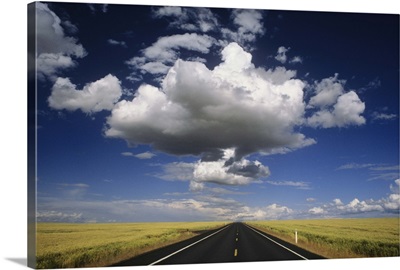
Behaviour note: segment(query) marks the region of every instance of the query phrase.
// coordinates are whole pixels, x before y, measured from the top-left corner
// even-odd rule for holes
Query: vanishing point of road
[[[319,259],[323,259],[323,257],[312,253],[260,231],[243,223],[232,223],[223,227],[175,244],[143,254],[138,256],[118,263],[112,266],[158,265],[186,264],[207,263],[238,262],[269,261],[300,260]]]

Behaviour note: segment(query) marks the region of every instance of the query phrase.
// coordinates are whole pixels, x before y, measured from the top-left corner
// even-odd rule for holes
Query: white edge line
[[[232,224],[230,224],[217,231],[197,241],[185,247],[181,248],[181,249],[170,254],[148,265],[150,266],[154,265],[176,254],[198,243],[216,234],[230,226]]]
[[[289,251],[305,260],[309,260],[307,258],[299,254],[283,245],[277,242],[265,235],[252,228],[253,227],[246,225],[248,224],[244,224],[244,225],[252,230],[257,233],[271,241],[276,244],[280,246]]]

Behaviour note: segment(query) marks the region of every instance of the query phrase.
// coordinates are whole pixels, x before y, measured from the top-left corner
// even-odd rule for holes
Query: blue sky
[[[37,144],[37,221],[94,222],[284,219],[399,216],[399,34],[398,15],[308,12],[123,5],[38,3],[37,100],[38,139]]]

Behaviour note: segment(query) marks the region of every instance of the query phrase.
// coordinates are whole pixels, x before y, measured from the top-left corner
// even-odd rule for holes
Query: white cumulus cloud
[[[345,127],[351,125],[362,125],[366,123],[365,118],[361,115],[365,109],[365,103],[360,100],[358,96],[353,90],[338,97],[337,102],[332,109],[323,109],[315,113],[307,119],[308,125],[315,127],[329,128],[336,127]]]
[[[245,185],[264,177],[268,177],[270,174],[269,168],[256,161],[251,161],[242,158],[238,161],[234,161],[234,151],[231,149],[227,149],[224,153],[223,157],[216,161],[200,161],[195,164],[193,174],[194,181],[199,182],[211,182],[219,184],[232,185]]]
[[[313,86],[314,92],[315,95],[310,98],[307,108],[316,110],[307,120],[308,125],[312,127],[330,128],[335,127],[344,127],[352,125],[362,125],[366,123],[365,119],[362,115],[365,109],[365,103],[361,101],[356,92],[353,90],[346,92],[344,88],[346,81],[338,79],[338,74],[335,74],[335,76],[323,79],[319,82],[315,82]]]
[[[65,109],[70,111],[74,111],[79,109],[86,113],[92,113],[104,110],[112,110],[116,102],[118,101],[122,94],[120,82],[115,76],[110,74],[99,80],[85,85],[82,90],[77,89],[75,84],[74,86],[68,78],[58,78],[52,88],[52,92],[48,100],[49,106],[54,109],[60,110]]]
[[[315,214],[323,214],[325,212],[324,209],[323,209],[320,207],[314,207],[310,209],[309,212],[309,213],[317,215]]]
[[[81,44],[79,44],[77,39],[66,35],[61,20],[54,12],[50,10],[47,4],[36,2],[36,10],[37,14],[36,19],[37,25],[36,30],[37,52],[37,71],[39,79],[49,78],[54,80],[57,74],[62,70],[73,67],[76,65],[74,60],[86,56],[86,51]],[[72,23],[68,21],[68,24],[64,24],[70,32]],[[75,26],[74,30],[76,33],[77,29]]]
[[[362,124],[366,121],[361,115],[365,107],[354,91],[344,92],[343,82],[338,80],[336,75],[316,83],[314,94],[307,107],[304,97],[305,82],[295,78],[296,72],[280,67],[269,70],[253,65],[252,56],[236,43],[230,43],[221,52],[221,63],[211,70],[201,62],[177,60],[163,79],[159,88],[145,83],[139,87],[132,100],[123,100],[115,104],[108,119],[105,133],[107,137],[125,139],[130,145],[147,144],[157,150],[171,154],[201,156],[199,163],[178,163],[164,167],[166,171],[162,177],[172,181],[174,177],[181,180],[227,184],[247,184],[268,175],[266,171],[258,176],[248,177],[238,171],[232,174],[236,167],[263,169],[262,164],[256,164],[244,157],[253,153],[269,154],[284,153],[315,144],[315,140],[297,131],[297,127],[307,126],[328,128]],[[180,42],[205,37],[196,35],[179,35],[160,39],[151,47],[144,50],[144,56],[132,59],[132,64],[144,66],[148,58],[165,59],[169,56],[176,57],[173,48],[178,47],[182,48],[190,43]],[[208,45],[204,46],[193,43],[187,49],[208,51]],[[298,186],[297,188],[309,188],[307,183],[294,183],[285,183]],[[228,150],[234,151],[229,161],[224,158]],[[167,173],[172,168],[178,172],[184,172],[185,178],[181,174]],[[307,118],[305,116],[307,108],[315,113]]]
[[[343,80],[338,80],[338,74],[334,74],[336,76],[323,79],[319,82],[316,82],[314,86],[315,92],[315,96],[312,97],[309,102],[308,105],[312,107],[324,107],[332,105],[336,103],[339,96],[344,93],[344,89],[343,84],[346,82]]]
[[[220,29],[221,33],[225,40],[220,42],[225,43],[225,41],[231,42],[235,42],[239,44],[249,50],[253,50],[251,45],[255,42],[257,38],[264,35],[265,29],[263,23],[263,12],[257,10],[237,9],[232,11],[231,17],[236,28],[229,28],[223,27]]]
[[[203,160],[199,160],[193,163],[179,162],[170,163],[163,166],[164,173],[157,176],[165,180],[178,181],[190,181],[190,190],[200,190],[204,188],[204,183],[214,183],[224,185],[245,185],[257,182],[262,178],[270,176],[269,168],[265,166],[258,161],[251,161],[244,158],[235,161],[234,150],[232,149],[228,149],[223,152],[223,157],[215,156],[217,157],[211,156],[203,157]],[[217,158],[219,160],[213,160]]]
[[[164,79],[160,88],[145,84],[139,87],[132,101],[123,100],[117,103],[107,121],[108,127],[105,133],[107,137],[122,138],[132,144],[151,144],[154,148],[169,153],[179,155],[188,154],[197,155],[220,152],[224,149],[235,148],[236,154],[241,157],[254,152],[273,153],[284,152],[314,144],[314,140],[294,131],[295,126],[300,125],[303,121],[305,106],[303,99],[303,90],[304,84],[301,80],[290,78],[293,74],[281,69],[262,72],[251,63],[252,56],[235,43],[231,43],[222,50],[222,63],[210,71],[203,63],[177,60]],[[282,78],[276,83],[278,77]]]

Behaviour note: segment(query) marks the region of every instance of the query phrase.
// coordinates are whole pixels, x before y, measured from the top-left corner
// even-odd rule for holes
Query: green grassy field
[[[47,223],[37,223],[37,268],[66,268],[79,267],[106,266],[151,250],[183,240],[194,236],[204,231],[223,226],[225,222],[184,222],[180,223],[141,223],[77,224]]]
[[[250,225],[292,243],[295,243],[295,229],[298,233],[298,243],[297,245],[328,258],[346,258],[369,257],[381,257],[400,256],[399,249],[400,239],[399,233],[400,229],[399,224],[399,218],[372,218],[370,219],[335,219],[313,220],[296,220],[274,221],[268,221],[246,222]]]

